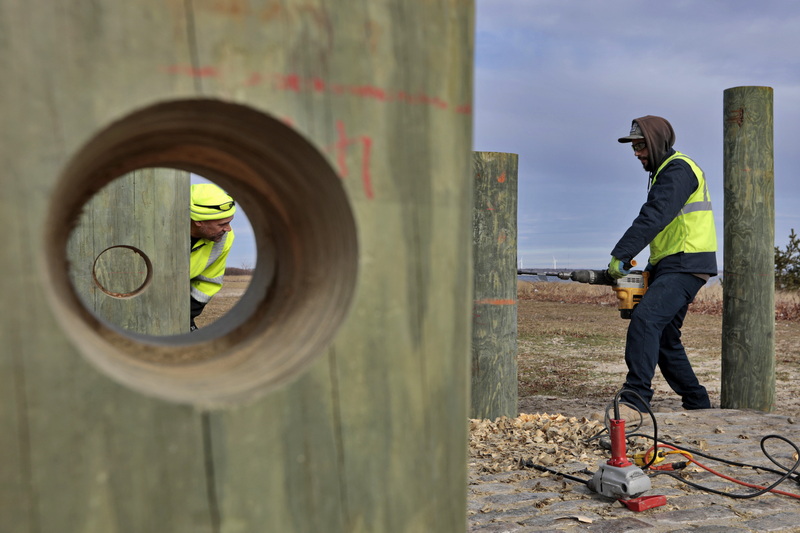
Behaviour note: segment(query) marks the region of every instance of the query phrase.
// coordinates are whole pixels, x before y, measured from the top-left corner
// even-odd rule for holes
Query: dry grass
[[[800,321],[800,293],[796,292],[778,292],[775,297],[776,311],[776,320],[796,321]]]
[[[574,283],[540,282],[518,281],[518,300],[533,300],[543,302],[552,302],[590,304],[605,306],[616,306],[617,302],[613,292],[609,287]],[[690,313],[714,315],[722,315],[723,287],[720,283],[703,287],[699,292],[689,309]],[[795,321],[800,321],[800,292],[778,291],[775,296],[776,320]]]
[[[723,285],[714,285],[705,287],[699,292],[694,302],[690,307],[690,312],[717,315],[722,315]],[[775,295],[775,317],[777,321],[800,321],[800,294],[796,291],[777,291]]]
[[[522,412],[546,412],[577,416],[586,414],[587,406],[604,405],[616,392],[624,379],[626,369],[623,358],[628,321],[619,317],[616,298],[610,287],[569,283],[520,281],[518,285],[518,370],[520,408]],[[712,396],[712,402],[719,403],[722,317],[722,286],[711,286],[702,288],[691,308],[682,330],[684,342],[697,374]],[[797,294],[784,293],[776,295],[776,412],[795,407],[800,397],[800,301]],[[225,314],[239,299],[250,282],[250,276],[226,276],[222,291],[211,301],[197,321],[198,326],[203,327]],[[657,391],[653,406],[658,408],[679,406],[679,402],[658,374],[653,384]],[[533,401],[545,401],[537,406]]]
[[[518,367],[520,404],[522,412],[558,412],[576,417],[581,411],[581,405],[601,405],[614,395],[624,380],[626,369],[623,358],[628,321],[620,318],[616,306],[616,299],[610,287],[569,283],[520,281],[518,285]],[[708,389],[714,403],[719,403],[721,364],[722,286],[711,286],[701,289],[682,327],[683,341],[699,379]],[[800,324],[797,294],[776,294],[776,411],[795,403],[800,393]],[[654,382],[656,393],[654,407],[670,410],[680,407],[679,401],[658,373]],[[574,399],[575,411],[571,412],[568,399]],[[548,399],[549,405],[535,404]]]
[[[223,286],[219,293],[208,303],[202,313],[195,321],[198,327],[205,327],[217,320],[230,310],[241,297],[249,285],[252,277],[249,275],[231,275],[225,274],[223,282]]]

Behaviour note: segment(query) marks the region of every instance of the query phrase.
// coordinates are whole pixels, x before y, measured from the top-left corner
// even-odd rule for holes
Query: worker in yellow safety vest
[[[707,390],[698,380],[681,341],[681,328],[689,306],[697,293],[711,277],[718,274],[716,256],[717,245],[716,232],[708,185],[704,173],[692,159],[674,149],[675,133],[670,123],[662,117],[649,115],[632,120],[630,134],[617,140],[621,143],[630,143],[635,157],[648,174],[648,196],[638,215],[613,249],[608,271],[611,276],[617,279],[627,275],[630,261],[649,244],[650,254],[645,270],[649,275],[647,291],[633,311],[626,338],[625,359],[628,369],[621,398],[639,411],[648,409],[654,394],[652,383],[656,368],[660,369],[667,383],[681,398],[684,409],[706,409],[712,407]]]
[[[222,287],[227,257],[234,240],[234,235],[231,225],[236,209],[235,200],[216,185],[207,183],[191,185],[191,203],[190,207],[191,229],[190,284],[190,331],[197,329],[195,318],[200,315],[206,305]]]

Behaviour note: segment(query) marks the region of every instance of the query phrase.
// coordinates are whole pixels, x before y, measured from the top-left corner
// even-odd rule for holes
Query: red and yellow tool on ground
[[[607,462],[601,463],[591,479],[587,481],[587,485],[591,490],[608,497],[615,498],[631,510],[639,512],[666,504],[666,497],[662,495],[656,495],[642,496],[651,489],[651,480],[640,467],[629,460],[627,454],[625,422],[619,415],[618,407],[615,407],[615,416],[609,420],[608,426],[612,456]]]

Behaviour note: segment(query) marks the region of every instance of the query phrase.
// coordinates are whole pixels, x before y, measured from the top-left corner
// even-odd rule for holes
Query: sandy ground
[[[519,413],[537,413],[560,414],[570,417],[589,417],[593,413],[602,412],[608,402],[604,399],[588,398],[567,398],[548,395],[528,395],[519,397]],[[800,364],[788,359],[783,360],[781,354],[777,352],[776,391],[775,407],[771,413],[800,418]],[[695,370],[708,390],[713,409],[721,406],[720,394],[720,360],[692,361]],[[684,410],[679,397],[671,390],[661,374],[657,372],[653,384],[655,391],[652,407],[654,412],[675,412]],[[595,363],[602,374],[619,375],[621,381],[624,377],[626,369],[623,361],[619,363]]]
[[[800,323],[779,321],[776,324],[776,403],[772,413],[800,417]],[[718,336],[720,329],[717,321],[687,319],[684,329],[685,342],[697,374],[708,389],[713,408],[720,407],[720,364],[719,348],[715,343],[704,347],[697,342],[698,337]],[[597,397],[585,395],[579,398],[570,398],[565,395],[543,395],[531,394],[519,396],[519,413],[536,413],[561,414],[568,417],[589,417],[593,414],[602,413],[610,398],[604,395]],[[231,276],[226,278],[224,286],[198,320],[198,325],[205,325],[221,316],[244,294],[250,281],[249,276]],[[679,398],[671,390],[658,372],[654,380],[655,394],[652,405],[654,412],[674,412],[683,410]],[[608,360],[592,361],[594,375],[604,376],[615,385],[623,380],[626,370],[621,354]],[[601,319],[609,326],[618,327],[625,322],[615,319],[613,313],[600,309]],[[580,357],[582,353],[568,351],[540,354],[542,358],[561,357],[569,358]],[[519,305],[520,323],[532,319],[529,306]],[[565,310],[564,314],[570,314],[572,319],[579,319],[573,310]],[[597,312],[595,306],[588,306],[588,314]],[[541,309],[547,304],[538,304],[533,309]]]

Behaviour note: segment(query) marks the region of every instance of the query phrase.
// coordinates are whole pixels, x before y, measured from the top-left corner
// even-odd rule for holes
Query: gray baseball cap
[[[640,140],[645,139],[637,122],[634,122],[633,121],[629,136],[619,138],[617,142],[623,143],[627,143],[632,142],[636,140]]]

